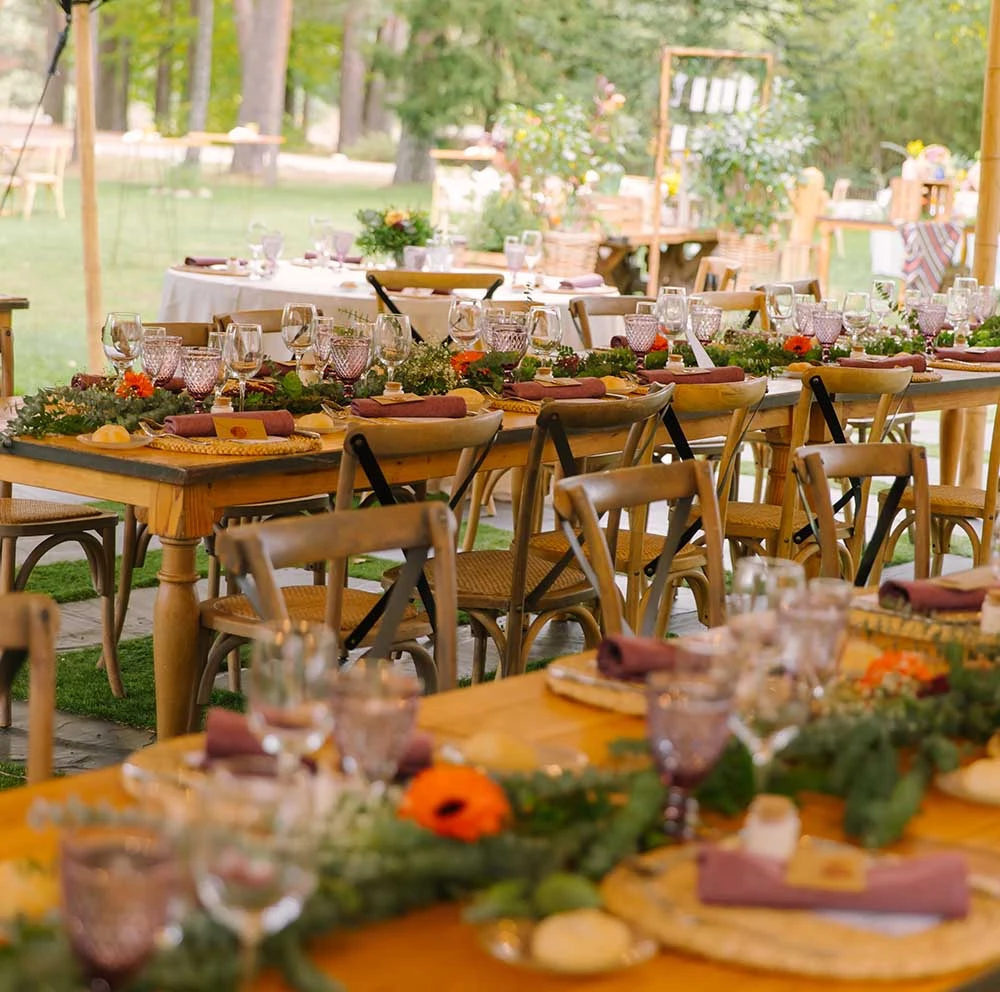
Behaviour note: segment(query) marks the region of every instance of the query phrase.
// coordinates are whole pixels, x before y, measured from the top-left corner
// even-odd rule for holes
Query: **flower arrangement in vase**
[[[358,211],[356,217],[363,227],[356,242],[365,255],[372,256],[387,255],[392,257],[398,266],[402,265],[404,248],[411,246],[425,246],[433,233],[428,213],[422,210],[404,210],[391,207],[383,210],[365,209]]]

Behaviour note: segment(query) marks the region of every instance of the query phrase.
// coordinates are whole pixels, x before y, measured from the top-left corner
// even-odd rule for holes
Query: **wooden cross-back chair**
[[[712,470],[708,462],[694,460],[637,466],[573,477],[557,482],[554,493],[554,508],[564,536],[573,550],[579,568],[587,575],[600,598],[602,628],[605,635],[633,631],[644,636],[663,636],[670,614],[675,556],[681,545],[696,499],[703,539],[701,551],[708,595],[707,618],[709,627],[724,623],[722,532]],[[657,567],[635,614],[626,618],[625,603],[614,579],[621,556],[620,542],[622,510],[628,510],[634,524],[639,509],[647,526],[652,512],[651,505],[664,503],[669,507],[669,524],[663,536],[643,533],[644,542],[630,541],[629,566],[640,571],[649,560],[641,555],[647,541],[656,547]]]
[[[720,291],[735,290],[739,273],[742,267],[740,263],[720,256],[705,256],[700,259],[693,286],[692,293],[699,294],[709,291]]]
[[[777,285],[790,285],[796,295],[808,295],[813,297],[818,303],[822,298],[820,280],[816,277],[807,276],[802,278],[775,282],[751,287],[752,291],[761,292],[766,294],[772,291]]]
[[[740,323],[743,329],[754,329],[764,332],[770,331],[770,321],[766,304],[766,297],[763,292],[751,291],[719,291],[698,293],[705,305],[717,307],[723,311],[723,325],[727,326],[725,314],[744,313],[745,317]]]
[[[930,507],[925,449],[913,444],[877,444],[832,444],[800,447],[795,454],[792,470],[800,485],[814,521],[814,535],[819,548],[821,574],[830,577],[844,576],[842,549],[839,543],[845,530],[862,530],[856,517],[852,520],[838,520],[834,493],[840,494],[840,487],[831,489],[831,481],[891,478],[893,482],[880,503],[880,510],[870,538],[859,552],[854,573],[844,575],[858,586],[878,585],[884,563],[891,558],[893,547],[888,541],[896,505],[904,490],[911,494],[915,558],[914,563],[915,578],[921,579],[929,577],[930,541]]]
[[[638,303],[655,303],[655,297],[590,295],[574,297],[569,301],[569,312],[585,349],[593,349],[593,332],[591,318],[621,317],[628,314],[635,314]]]
[[[50,597],[38,594],[18,592],[0,595],[0,726],[11,726],[10,694],[13,681],[26,658],[28,665],[28,748],[26,775],[28,784],[35,784],[51,777],[53,761],[53,738],[56,700],[56,663],[55,640],[59,624],[58,607]]]

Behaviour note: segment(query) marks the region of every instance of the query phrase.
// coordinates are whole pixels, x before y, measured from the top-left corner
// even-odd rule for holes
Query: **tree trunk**
[[[292,0],[233,0],[240,54],[242,98],[239,119],[241,125],[255,124],[263,135],[281,135],[285,81],[292,22]],[[269,185],[277,180],[277,146],[250,144],[241,144],[234,147],[233,172],[262,174]]]
[[[54,124],[64,124],[65,118],[66,75],[64,69],[59,69],[50,81],[43,104],[43,112],[49,116]],[[46,8],[46,54],[50,59],[66,21],[65,15],[57,5],[53,4]],[[65,54],[60,64],[64,66]]]
[[[358,141],[363,132],[366,66],[361,49],[363,31],[364,7],[358,3],[347,3],[343,25],[340,82],[339,129],[337,151],[343,152]]]
[[[207,125],[211,88],[213,26],[214,16],[215,0],[194,0],[193,10],[198,20],[197,32],[194,41],[193,57],[189,74],[190,86],[190,106],[188,124],[188,131],[204,131]],[[186,150],[185,164],[196,165],[200,162],[200,147],[191,147]]]
[[[366,91],[363,127],[364,133],[388,133],[390,125],[390,115],[387,107],[386,98],[387,83],[384,75],[380,72],[373,72],[370,77]],[[406,41],[406,27],[402,19],[390,14],[379,28],[378,39],[378,47],[398,53],[404,49]]]
[[[108,36],[108,31],[113,23],[113,13],[104,8],[96,18],[97,24],[98,52],[97,56],[95,90],[95,121],[97,130],[111,131],[116,130],[120,117],[118,109],[119,100],[120,52],[117,40]]]
[[[394,184],[421,182],[430,182],[433,169],[429,153],[432,147],[431,139],[412,131],[404,124],[397,152],[396,167],[393,180]]]
[[[157,57],[154,104],[154,121],[160,132],[171,129],[170,115],[173,77],[173,0],[161,0],[160,18],[167,23],[168,39],[158,52]]]

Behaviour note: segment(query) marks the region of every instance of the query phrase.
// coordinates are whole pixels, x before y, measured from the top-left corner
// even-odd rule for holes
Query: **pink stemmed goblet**
[[[647,353],[652,350],[659,330],[659,321],[655,314],[636,313],[623,315],[623,320],[625,327],[627,344],[636,356],[637,363],[641,366]]]
[[[829,363],[832,346],[837,342],[843,331],[843,315],[839,309],[823,309],[817,308],[812,315],[812,331],[822,347],[822,362]]]
[[[932,356],[934,352],[934,341],[946,322],[947,308],[946,304],[928,303],[921,303],[916,309],[918,325],[925,342],[925,353]]]
[[[722,312],[721,308],[703,305],[691,305],[690,310],[690,322],[693,335],[700,343],[706,345],[712,342],[721,325]]]
[[[353,398],[355,385],[367,370],[371,362],[372,346],[372,335],[363,327],[356,326],[349,328],[340,328],[331,335],[329,352],[334,374],[343,385],[345,399]]]
[[[182,359],[183,349],[183,337],[148,333],[143,336],[142,366],[156,387],[164,387],[174,376]]]
[[[181,373],[187,391],[194,401],[197,412],[204,412],[204,402],[207,396],[213,393],[216,387],[222,360],[221,353],[216,349],[188,347],[184,349],[181,366]]]

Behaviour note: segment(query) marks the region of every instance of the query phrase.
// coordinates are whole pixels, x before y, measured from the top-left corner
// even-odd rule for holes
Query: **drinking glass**
[[[976,319],[979,323],[983,323],[995,314],[998,301],[998,291],[993,285],[979,287],[974,297],[973,311]]]
[[[60,840],[59,876],[64,926],[70,946],[87,974],[88,988],[113,990],[127,986],[130,979],[153,953],[160,935],[168,924],[172,906],[180,887],[180,872],[172,846],[160,833],[136,827],[82,827],[63,834]]]
[[[801,593],[806,587],[806,576],[802,564],[789,559],[749,556],[738,560],[735,565],[732,583],[732,593],[734,597],[745,597],[750,601],[745,613],[760,610],[776,610],[786,598]]]
[[[266,224],[260,221],[254,221],[248,226],[247,241],[251,256],[248,268],[250,280],[258,280],[262,278],[262,262],[263,240],[270,230]]]
[[[789,284],[775,284],[768,289],[766,303],[772,327],[779,332],[783,323],[793,317],[795,302],[795,294],[794,287]]]
[[[482,307],[478,301],[455,298],[450,306],[448,320],[450,335],[458,344],[463,351],[470,348],[480,334],[480,323],[482,315]]]
[[[690,309],[690,322],[693,336],[701,343],[706,345],[710,343],[718,332],[721,325],[722,309],[718,307],[701,305],[692,305]]]
[[[141,349],[143,329],[142,322],[139,314],[130,312],[111,312],[107,315],[104,325],[102,337],[104,352],[115,368],[119,383],[123,380],[125,372],[139,356]]]
[[[946,309],[946,321],[951,323],[954,333],[954,343],[959,346],[967,343],[971,303],[970,290],[954,285],[948,290]]]
[[[150,334],[150,328],[146,328],[143,335],[142,358],[143,369],[155,386],[165,386],[175,374],[180,363],[183,351],[183,337],[163,334]]]
[[[334,256],[340,269],[345,267],[348,254],[354,242],[354,236],[352,232],[341,230],[335,230],[332,234],[332,238],[331,243]]]
[[[708,775],[719,759],[732,732],[730,726],[733,711],[734,687],[731,675],[732,644],[728,632],[712,631],[713,639],[702,643],[708,650],[695,652],[695,665],[684,660],[690,649],[677,645],[677,670],[651,672],[646,681],[647,715],[647,733],[654,762],[668,791],[663,814],[664,833],[678,840],[692,840],[697,830],[697,802],[690,794]]]
[[[884,277],[880,277],[873,280],[870,293],[870,304],[872,313],[877,317],[877,331],[884,331],[892,303],[898,299],[898,288],[896,280]]]
[[[688,312],[686,291],[681,287],[661,287],[657,300],[655,310],[659,326],[659,331],[668,341],[668,353],[672,353],[674,341],[685,341]]]
[[[223,354],[224,361],[230,372],[238,381],[240,411],[244,411],[245,405],[246,382],[259,371],[263,360],[263,336],[260,324],[234,322],[227,325]]]
[[[528,331],[531,349],[533,354],[547,361],[553,358],[561,345],[562,337],[562,329],[559,309],[555,307],[543,306],[531,307],[528,316]]]
[[[332,247],[333,226],[330,218],[314,216],[310,218],[310,240],[316,255],[313,265],[324,268],[329,266]]]
[[[636,302],[635,307],[635,314],[651,315],[656,316],[656,301],[646,300]]]
[[[659,331],[659,318],[655,315],[634,313],[623,315],[622,319],[625,327],[625,335],[628,346],[636,356],[637,365],[642,366],[646,355],[652,349]]]
[[[427,255],[427,249],[422,246],[408,245],[403,248],[403,269],[410,271],[421,271],[424,267]]]
[[[779,615],[788,626],[792,650],[806,670],[807,676],[811,681],[813,697],[819,698],[824,695],[829,685],[837,677],[854,589],[850,582],[831,578],[816,578],[809,581],[805,589],[787,596],[779,606]]]
[[[284,306],[281,321],[281,336],[284,343],[291,353],[295,363],[295,371],[301,380],[303,354],[311,347],[315,320],[317,315],[316,307],[312,304],[289,303]]]
[[[265,937],[278,932],[297,919],[308,896],[316,889],[318,833],[315,828],[314,784],[310,773],[301,768],[289,776],[275,777],[272,758],[241,758],[213,762],[199,794],[201,821],[192,835],[191,869],[200,903],[212,918],[235,933],[241,942],[245,988],[252,987],[259,945]]]
[[[218,381],[222,357],[218,350],[207,348],[188,347],[183,349],[181,364],[181,373],[185,388],[194,401],[196,411],[204,412],[206,398],[215,391]]]
[[[335,376],[343,385],[345,399],[353,399],[355,383],[366,373],[371,361],[372,345],[372,323],[365,321],[357,321],[347,328],[338,328],[330,336],[330,358]]]
[[[222,395],[229,376],[229,371],[224,357],[226,334],[225,330],[214,329],[209,332],[207,346],[211,349],[216,350],[223,356],[223,360],[220,365],[215,392],[215,396],[217,397]]]
[[[526,261],[526,248],[519,237],[515,235],[505,236],[504,245],[504,252],[507,264],[511,274],[511,286],[515,287],[519,272],[524,268]]]
[[[856,344],[861,334],[867,329],[871,315],[871,302],[870,295],[866,292],[847,292],[844,297],[842,309],[843,323],[851,333],[852,344]]]
[[[318,380],[323,382],[332,361],[331,350],[331,337],[337,330],[335,318],[317,316],[314,325],[314,330],[312,336],[312,349],[317,365]]]
[[[500,317],[486,316],[488,344],[491,350],[499,354],[504,382],[512,382],[515,370],[527,351],[529,339],[529,333],[525,321],[518,318],[523,315],[510,314]]]
[[[277,231],[269,231],[261,240],[261,246],[265,261],[264,268],[265,278],[273,278],[277,272],[278,262],[284,246],[284,237],[282,233]]]
[[[446,238],[435,236],[428,241],[427,248],[427,267],[430,272],[446,272],[451,268],[452,251],[450,243]]]
[[[831,308],[817,308],[812,315],[812,331],[822,347],[822,359],[824,363],[829,362],[832,346],[837,342],[843,330],[843,315],[834,303]]]
[[[793,324],[798,334],[809,336],[813,336],[813,316],[820,307],[819,302],[810,294],[796,294],[794,298],[793,317]]]
[[[332,679],[333,738],[346,771],[370,783],[383,784],[390,782],[395,776],[414,729],[422,686],[419,679],[368,659],[364,659],[351,669],[338,672]]]
[[[971,276],[958,276],[953,281],[953,288],[965,292],[971,296],[978,290],[979,286],[978,279]]]
[[[542,232],[538,230],[524,230],[521,236],[521,242],[524,247],[524,260],[529,272],[529,288],[534,288],[535,284],[534,271],[535,267],[542,257],[543,251],[543,239]]]
[[[919,330],[925,341],[925,353],[929,356],[934,355],[934,343],[946,320],[947,314],[947,305],[943,303],[933,302],[920,304],[916,309]]]
[[[384,394],[398,393],[402,388],[397,378],[399,368],[409,356],[412,346],[412,333],[408,316],[384,313],[378,316],[375,323],[375,354],[385,367],[387,376]]]

